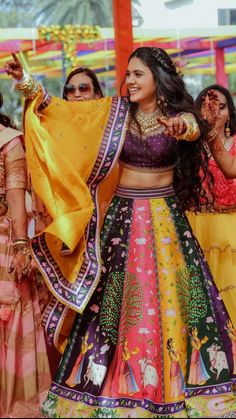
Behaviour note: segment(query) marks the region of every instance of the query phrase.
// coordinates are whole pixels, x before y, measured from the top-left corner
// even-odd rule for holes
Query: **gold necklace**
[[[227,151],[229,151],[233,143],[233,137],[231,136],[229,137],[225,137],[222,142],[224,147]]]
[[[152,127],[157,124],[157,117],[161,115],[161,113],[159,109],[158,109],[154,112],[150,114],[145,114],[147,113],[143,112],[139,107],[136,113],[136,118],[139,123],[141,127],[142,128],[146,129],[144,128]]]
[[[162,115],[159,109],[158,109],[154,112],[151,114],[147,114],[144,112],[139,108],[136,112],[136,119],[140,126],[143,139],[155,132],[158,132],[163,130],[163,126],[160,125],[157,120],[157,117]]]

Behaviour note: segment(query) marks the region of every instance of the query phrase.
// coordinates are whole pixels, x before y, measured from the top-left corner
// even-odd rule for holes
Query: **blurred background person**
[[[211,210],[196,214],[193,212],[188,213],[188,217],[194,233],[199,241],[208,262],[219,291],[235,327],[236,327],[236,249],[236,179],[227,178],[222,172],[211,154],[210,156],[209,163],[209,169],[213,176],[214,182],[212,190],[214,197],[214,203]],[[219,111],[217,118],[213,128],[217,129],[218,136],[223,146],[232,156],[236,156],[236,112],[232,97],[228,89],[216,84],[207,87],[201,91],[195,101],[198,108],[201,110],[204,99],[212,90],[217,95]]]
[[[31,272],[31,255],[27,239],[28,219],[25,204],[25,199],[27,184],[27,172],[25,154],[22,143],[23,139],[22,133],[13,128],[9,117],[0,112],[0,417],[20,416],[25,417],[40,417],[39,410],[39,405],[41,393],[49,388],[50,376],[43,329],[40,324],[41,315],[39,305],[36,284]],[[3,104],[3,99],[0,92],[0,108]]]

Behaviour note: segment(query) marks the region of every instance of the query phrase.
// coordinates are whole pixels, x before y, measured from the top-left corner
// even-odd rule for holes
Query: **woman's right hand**
[[[6,62],[5,65],[5,69],[7,74],[18,81],[20,81],[23,77],[23,67],[21,62],[17,56],[15,55],[17,54],[12,53],[12,55],[13,59]]]
[[[202,103],[201,112],[204,119],[209,123],[210,127],[214,127],[219,117],[219,106],[220,102],[216,93],[214,90],[209,90],[206,95],[206,96],[202,98]]]

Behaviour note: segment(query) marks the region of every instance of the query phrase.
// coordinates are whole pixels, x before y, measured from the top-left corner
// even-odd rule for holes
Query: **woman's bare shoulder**
[[[2,130],[6,129],[6,127],[0,123],[0,131],[4,131]]]

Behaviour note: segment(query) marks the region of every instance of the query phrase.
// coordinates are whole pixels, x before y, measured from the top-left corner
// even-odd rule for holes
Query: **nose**
[[[82,96],[80,91],[78,87],[76,85],[76,87],[75,91],[74,96],[78,97]]]
[[[133,75],[129,74],[131,75],[127,75],[126,78],[126,84],[129,85],[133,85],[135,83],[135,79]]]

